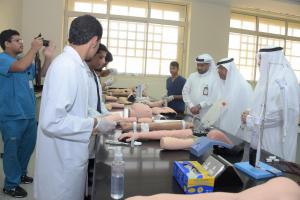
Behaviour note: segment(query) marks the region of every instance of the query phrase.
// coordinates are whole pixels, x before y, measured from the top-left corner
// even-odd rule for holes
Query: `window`
[[[259,31],[262,32],[276,34],[285,35],[285,21],[275,20],[263,18],[259,18]]]
[[[286,50],[285,52],[287,59],[288,60],[295,71],[297,77],[299,81],[300,79],[300,41],[295,41],[287,40],[286,43]]]
[[[253,16],[249,16],[233,13],[232,13],[230,21],[230,27],[233,28],[243,29],[247,30],[251,30],[255,31],[256,27],[256,18]]]
[[[263,17],[232,13],[230,23],[230,30],[229,39],[228,56],[234,58],[237,66],[244,77],[248,80],[258,80],[259,76],[259,70],[256,65],[256,54],[259,49],[272,46],[280,46],[284,48],[286,56],[294,70],[300,83],[300,68],[298,64],[300,61],[300,22],[291,22],[287,20],[278,19],[274,19]]]
[[[109,33],[110,36],[108,45],[111,52],[114,56],[114,60],[117,62],[111,62],[111,67],[117,68],[122,73],[126,72],[129,73],[136,73],[141,74],[144,67],[145,59],[145,51],[146,23],[133,22],[121,21],[110,20],[109,25],[110,28]]]
[[[254,69],[253,66],[255,62],[256,46],[256,37],[252,35],[243,34],[237,33],[231,33],[229,39],[229,47],[228,56],[231,57],[235,58],[235,62],[237,66],[238,66],[240,70],[242,75],[245,77],[254,77],[255,75]]]
[[[102,13],[105,14],[107,11],[107,4],[106,0],[82,0],[78,1],[74,0],[68,0],[68,10],[70,10],[78,12],[98,13]]]
[[[114,61],[108,66],[116,68],[122,73],[149,75],[169,75],[169,65],[171,61],[176,60],[182,65],[183,59],[183,45],[186,15],[186,5],[166,3],[151,2],[140,0],[68,0],[66,14],[68,17],[65,32],[68,32],[70,24],[76,17],[82,15],[83,12],[94,15],[102,24],[104,31],[101,43],[106,45],[113,55]]]
[[[300,33],[300,23],[288,23],[288,36],[290,36],[299,37]]]
[[[181,29],[175,26],[156,24],[149,24],[148,36],[147,51],[147,63],[146,74],[169,74],[169,65],[172,60],[176,60],[178,56],[178,51],[177,53],[178,46],[177,42],[178,40],[178,36],[183,34]]]
[[[150,5],[151,9],[151,13],[150,17],[154,19],[159,19],[175,21],[179,21],[183,22],[185,21],[186,13],[186,6],[174,5],[175,4],[157,3],[151,3]]]
[[[147,17],[148,6],[148,2],[147,1],[127,0],[111,0],[110,14],[117,15],[127,16],[142,17]]]

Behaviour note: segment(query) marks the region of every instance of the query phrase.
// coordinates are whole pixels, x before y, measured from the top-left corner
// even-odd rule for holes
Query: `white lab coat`
[[[263,118],[262,113],[262,106],[265,100],[265,91],[267,81],[268,67],[269,69],[269,79],[266,108],[264,127],[262,138],[262,148],[267,151],[284,159],[290,161],[295,161],[296,157],[297,139],[300,96],[299,86],[297,79],[293,70],[281,51],[275,51],[271,52],[260,52],[261,59],[260,70],[260,78],[255,88],[253,104],[250,111],[250,114],[247,118],[247,126],[250,132],[253,136],[257,135],[259,126],[258,126]]]
[[[50,66],[45,79],[42,97],[39,122],[36,150],[36,156],[34,190],[34,198],[37,200],[82,200],[84,197],[85,184],[88,159],[88,146],[94,122],[93,118],[88,118],[88,83],[87,68],[84,64],[79,55],[72,47],[66,46],[62,54],[55,58]]]
[[[98,114],[97,111],[97,105],[98,99],[97,88],[93,73],[89,68],[88,73],[88,79],[89,93],[88,98],[89,112],[89,116],[92,117],[96,114]],[[100,98],[101,108],[101,113],[99,113],[99,115],[104,115],[109,114],[109,111],[107,110],[103,101],[102,94],[102,87],[99,79],[97,75],[96,76],[98,84]],[[94,158],[95,156],[95,148],[96,140],[95,142],[96,136],[91,136],[89,146],[88,145],[89,151],[89,158]]]
[[[216,74],[215,68],[210,67],[209,71],[204,74],[200,74],[197,72],[192,73],[187,80],[184,86],[182,91],[183,99],[188,109],[187,108],[187,113],[191,115],[190,108],[194,107],[194,106],[198,105],[202,106],[200,112],[197,117],[201,119],[207,112],[212,105],[217,99],[218,95],[220,91],[218,87],[219,82],[218,78]],[[206,94],[205,88],[208,88],[207,92]]]
[[[88,76],[89,90],[89,94],[88,103],[91,108],[96,109],[97,109],[97,103],[98,99],[97,94],[97,88],[96,83],[94,79],[93,72],[88,69]],[[103,93],[101,84],[99,79],[97,75],[96,75],[98,83],[99,92],[100,96],[101,110],[101,114],[108,114],[110,113],[106,108],[105,104],[102,97],[102,93]]]

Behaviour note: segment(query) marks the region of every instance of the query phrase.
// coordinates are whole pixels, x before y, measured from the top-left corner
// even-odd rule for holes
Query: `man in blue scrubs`
[[[179,66],[178,62],[174,61],[173,60],[170,64],[170,69],[171,77],[168,78],[166,82],[167,95],[166,99],[168,102],[168,107],[169,107],[175,110],[177,113],[182,114],[183,114],[185,109],[185,105],[182,98],[182,90],[186,81],[186,79],[179,75]]]
[[[23,52],[23,41],[17,31],[9,29],[0,33],[0,45],[4,52],[0,53],[0,84],[1,88],[0,93],[0,130],[2,134],[2,138],[4,143],[4,147],[3,166],[5,177],[3,192],[11,196],[21,198],[27,196],[27,192],[23,188],[18,185],[22,183],[27,184],[33,182],[33,178],[27,176],[27,168],[30,158],[35,146],[36,140],[35,100],[33,84],[33,80],[35,76],[35,66],[32,62],[37,52],[42,48],[43,44],[42,38],[33,39],[30,50],[21,59],[17,56]],[[51,43],[50,47],[45,48],[44,52],[45,56],[45,61],[43,66],[42,75],[47,70],[53,55],[53,47]]]

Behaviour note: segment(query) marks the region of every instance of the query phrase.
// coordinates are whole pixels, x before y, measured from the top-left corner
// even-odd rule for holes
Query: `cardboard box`
[[[196,161],[174,161],[173,170],[173,175],[177,181],[186,194],[191,194],[204,193],[213,192],[214,186],[214,178],[213,176],[209,176],[208,173],[200,163]]]

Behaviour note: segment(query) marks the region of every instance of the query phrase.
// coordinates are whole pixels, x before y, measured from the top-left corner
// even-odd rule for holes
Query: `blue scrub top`
[[[186,79],[181,76],[178,76],[173,82],[172,77],[169,77],[166,82],[167,95],[169,96],[172,95],[182,95],[182,91],[186,81]],[[169,107],[173,109],[177,112],[179,113],[183,113],[185,109],[185,105],[183,100],[182,99],[178,100],[176,99],[168,103],[168,107]]]
[[[25,71],[21,72],[10,72],[9,70],[11,66],[17,59],[4,52],[0,54],[0,115],[0,121],[12,120],[25,119],[30,119],[35,118],[35,100],[33,84],[33,80],[35,76],[35,65],[31,64]]]

